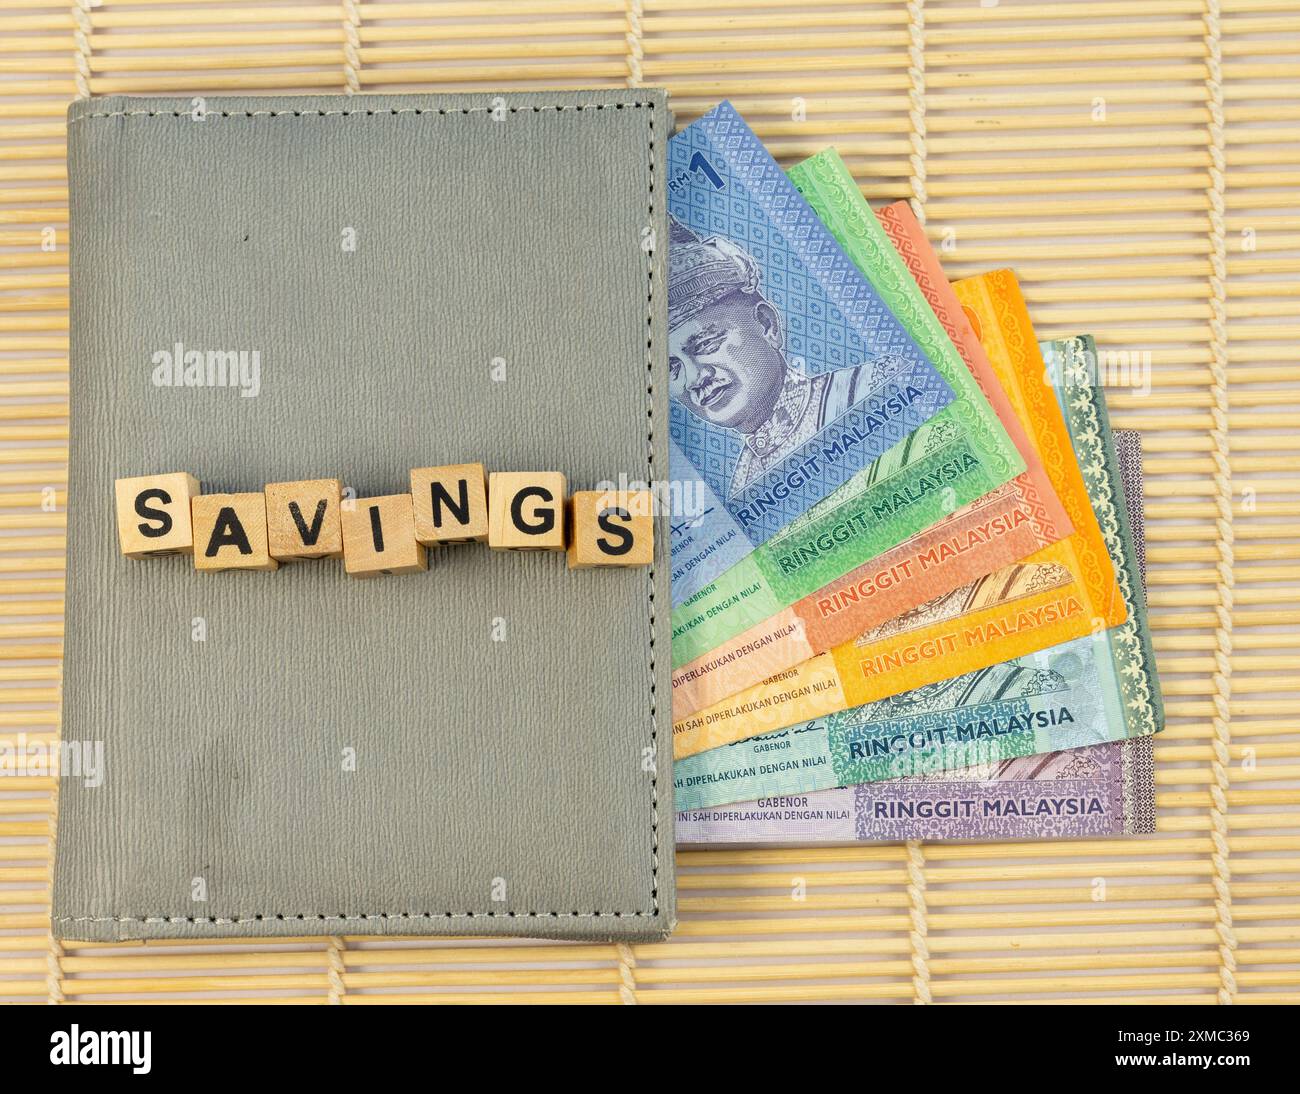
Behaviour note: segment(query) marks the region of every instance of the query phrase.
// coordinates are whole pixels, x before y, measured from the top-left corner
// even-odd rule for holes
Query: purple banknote
[[[676,817],[679,844],[827,842],[920,839],[1016,839],[1102,836],[1151,832],[1155,827],[1152,738],[1144,737],[1055,753],[1015,758],[976,767],[682,812]],[[1113,435],[1139,569],[1145,581],[1145,554],[1140,433],[1115,429]]]

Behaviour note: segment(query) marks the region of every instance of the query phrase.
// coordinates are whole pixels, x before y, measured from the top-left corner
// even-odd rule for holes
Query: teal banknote
[[[1041,344],[1043,353],[1129,613],[1124,624],[1029,655],[759,737],[699,753],[673,765],[678,809],[703,809],[731,802],[770,798],[909,775],[923,775],[1153,734],[1163,728],[1164,713],[1118,463],[1101,386],[1097,381],[1095,345],[1087,336]]]

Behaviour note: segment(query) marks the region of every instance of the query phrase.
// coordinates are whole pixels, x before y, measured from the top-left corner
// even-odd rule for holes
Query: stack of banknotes
[[[916,215],[905,202],[872,210],[839,155],[830,148],[783,172],[730,104],[724,103],[670,139],[669,336],[674,779],[680,843],[1097,836],[1152,831],[1155,821],[1151,739],[1165,720],[1143,599],[1140,438],[1110,429],[1096,345],[1089,335],[1039,342],[1014,273],[1004,268],[950,283]]]

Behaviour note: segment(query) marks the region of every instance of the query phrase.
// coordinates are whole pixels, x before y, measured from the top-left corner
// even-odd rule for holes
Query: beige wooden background
[[[1039,998],[1221,1003],[1300,1002],[1300,628],[1300,431],[1297,427],[1300,252],[1300,0],[1031,0],[783,4],[760,0],[574,0],[473,3],[311,3],[292,0],[83,0],[65,4],[0,0],[0,736],[47,743],[57,736],[65,513],[67,269],[63,110],[73,97],[110,92],[343,92],[667,85],[682,123],[729,96],[783,163],[836,143],[872,201],[915,199],[954,278],[1003,264],[1019,270],[1040,336],[1091,332],[1114,356],[1113,419],[1144,432],[1152,618],[1170,724],[1157,745],[1160,833],[1147,839],[1053,844],[923,845],[680,853],[681,927],[670,943],[632,947],[353,939],[132,946],[53,943],[48,933],[49,863],[57,816],[54,778],[0,779],[0,999],[37,1002],[167,998],[365,1003],[444,999],[608,1002],[846,1000],[949,1002]]]

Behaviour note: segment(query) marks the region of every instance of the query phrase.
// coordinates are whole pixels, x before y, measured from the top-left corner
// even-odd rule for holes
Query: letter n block
[[[409,472],[417,541],[426,546],[433,546],[486,540],[488,536],[488,512],[486,475],[482,463],[473,463],[413,469]]]
[[[644,566],[653,563],[653,499],[649,491],[578,491],[573,494],[570,504],[570,539],[567,556],[569,569],[603,566]]]
[[[269,554],[280,561],[342,557],[343,551],[341,516],[341,483],[337,478],[270,483],[265,486]]]
[[[342,525],[345,571],[352,576],[362,578],[422,571],[427,569],[427,549],[416,540],[412,500],[409,494],[356,499],[355,506],[342,513]]]
[[[115,480],[115,501],[120,548],[123,554],[134,559],[192,552],[194,542],[191,515],[191,499],[200,493],[200,482],[190,473],[176,472]]]
[[[266,496],[263,492],[200,495],[192,500],[192,516],[194,528],[194,561],[196,570],[211,572],[234,570],[275,571],[279,563],[269,554],[267,537]]]
[[[564,510],[566,483],[565,475],[558,472],[495,472],[490,476],[489,493],[489,547],[503,550],[564,550],[566,545]]]

